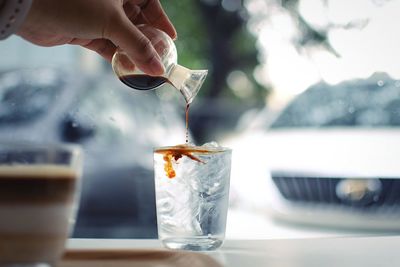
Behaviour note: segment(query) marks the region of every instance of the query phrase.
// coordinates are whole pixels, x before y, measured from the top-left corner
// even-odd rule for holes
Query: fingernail
[[[178,36],[177,32],[175,31],[177,30],[174,30],[172,36],[171,36],[174,41],[177,40]]]
[[[160,61],[155,58],[154,58],[150,61],[149,65],[151,72],[156,75],[160,75],[164,74],[165,70],[163,65],[162,65]]]

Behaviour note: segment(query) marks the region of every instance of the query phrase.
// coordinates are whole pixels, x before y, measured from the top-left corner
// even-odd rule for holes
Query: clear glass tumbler
[[[65,243],[70,233],[75,217],[79,194],[79,183],[82,167],[81,149],[76,145],[19,143],[4,142],[0,144],[0,266],[38,267],[49,266],[54,266],[63,254]]]
[[[206,147],[177,146],[156,148],[154,154],[156,200],[158,231],[159,238],[167,248],[176,249],[195,250],[199,251],[216,249],[222,245],[225,235],[226,222],[228,206],[231,163],[231,149],[218,147],[214,148]]]

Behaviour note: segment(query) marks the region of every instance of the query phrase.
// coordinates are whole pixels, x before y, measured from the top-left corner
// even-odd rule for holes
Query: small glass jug
[[[139,25],[138,28],[150,41],[160,57],[165,69],[165,73],[161,76],[151,76],[144,73],[138,68],[134,64],[125,52],[118,48],[114,54],[112,60],[112,68],[115,73],[123,83],[132,88],[140,90],[150,90],[158,88],[167,82],[172,85],[181,92],[185,99],[187,104],[191,103],[198,92],[207,75],[208,71],[206,70],[191,70],[182,66],[177,63],[177,53],[175,45],[172,39],[164,32],[148,25]]]

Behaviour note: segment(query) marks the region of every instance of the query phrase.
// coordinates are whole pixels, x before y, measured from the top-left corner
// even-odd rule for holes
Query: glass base
[[[221,246],[223,242],[223,240],[213,237],[181,237],[177,238],[166,238],[162,240],[163,245],[168,248],[173,249],[187,250],[196,251],[208,251],[215,250]]]

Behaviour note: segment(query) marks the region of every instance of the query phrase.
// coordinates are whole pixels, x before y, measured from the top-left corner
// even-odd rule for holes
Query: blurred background
[[[182,0],[173,2],[161,1],[178,32],[176,43],[179,63],[191,69],[209,69],[209,76],[190,108],[189,125],[193,142],[197,144],[213,141],[234,148],[230,204],[227,232],[228,238],[281,238],[365,234],[400,234],[400,165],[398,154],[400,150],[400,40],[398,32],[400,1],[396,0]],[[0,62],[0,137],[42,141],[62,141],[82,144],[85,152],[83,195],[74,236],[112,238],[157,238],[152,161],[152,147],[184,143],[184,101],[181,95],[168,85],[155,91],[140,92],[127,88],[113,75],[110,65],[94,53],[75,46],[44,48],[31,45],[15,35],[0,43],[3,58]]]

